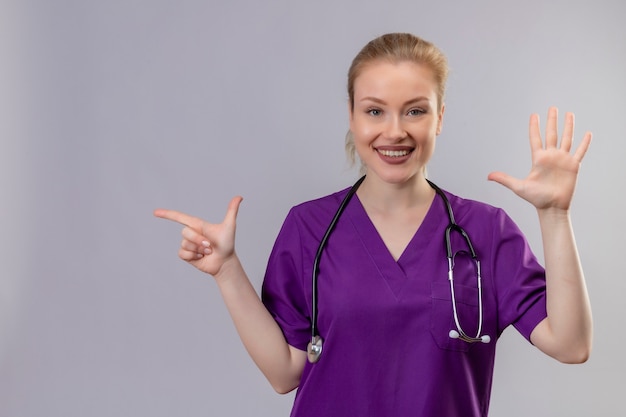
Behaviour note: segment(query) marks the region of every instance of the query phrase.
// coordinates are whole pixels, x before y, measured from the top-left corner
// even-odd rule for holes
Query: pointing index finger
[[[201,229],[203,221],[200,219],[175,210],[157,209],[152,213],[157,217],[173,221],[192,228],[197,230]]]

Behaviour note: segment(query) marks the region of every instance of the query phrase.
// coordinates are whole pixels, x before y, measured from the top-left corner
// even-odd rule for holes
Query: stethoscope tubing
[[[313,285],[312,290],[312,306],[311,329],[312,341],[317,335],[318,299],[318,291],[317,280],[319,273],[319,267],[322,254],[328,239],[345,208],[365,178],[365,174],[353,185],[344,198],[327,229],[318,247],[314,260],[312,276]]]
[[[449,224],[446,228],[444,240],[448,265],[448,278],[450,286],[453,313],[456,330],[450,330],[449,334],[450,338],[457,338],[469,343],[481,342],[486,343],[490,342],[490,337],[486,335],[481,336],[483,320],[482,280],[479,261],[468,234],[463,228],[456,223],[451,205],[445,193],[435,184],[427,179],[428,183],[441,198],[444,203],[449,219]],[[454,255],[451,244],[451,232],[458,232],[465,241],[476,266],[477,276],[479,318],[477,335],[473,337],[466,334],[462,328],[458,316],[454,283]],[[318,314],[318,285],[319,266],[323,252],[329,238],[345,208],[364,180],[366,176],[364,175],[352,186],[340,204],[319,244],[313,263],[312,279],[311,334],[311,340],[307,348],[307,355],[310,362],[314,363],[318,361],[321,354],[323,341],[318,332],[317,326]]]
[[[457,338],[469,343],[474,343],[478,342],[487,343],[490,341],[490,337],[485,335],[481,336],[483,321],[482,279],[480,262],[477,257],[475,249],[467,232],[460,226],[456,222],[451,204],[443,191],[435,184],[429,180],[426,180],[430,185],[442,199],[448,212],[449,224],[446,228],[445,233],[445,238],[446,254],[448,262],[448,278],[450,286],[451,299],[456,330],[451,330],[449,334],[451,338]],[[458,314],[454,284],[454,276],[453,272],[454,266],[454,255],[451,244],[451,232],[457,232],[463,237],[469,250],[470,255],[475,264],[477,278],[478,300],[478,328],[475,338],[466,334],[461,325]]]

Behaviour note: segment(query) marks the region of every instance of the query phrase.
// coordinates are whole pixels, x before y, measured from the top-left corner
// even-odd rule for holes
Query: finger
[[[567,152],[571,150],[574,129],[575,119],[573,113],[567,112],[565,116],[565,122],[562,136],[561,141],[561,149]]]
[[[488,176],[488,180],[496,182],[515,192],[518,187],[520,180],[502,172],[497,171],[495,172],[491,172]]]
[[[529,125],[529,138],[530,142],[531,152],[542,149],[543,145],[540,130],[540,123],[538,114],[532,114],[530,118]]]
[[[577,161],[581,162],[585,155],[590,145],[592,138],[592,134],[591,132],[587,132],[575,152],[574,157]]]
[[[189,227],[187,227],[183,229],[181,233],[184,239],[188,240],[198,246],[203,246],[203,242],[207,241],[207,246],[208,244],[207,237],[197,231],[196,230]]]
[[[226,214],[224,218],[224,223],[235,224],[238,213],[239,208],[241,203],[243,199],[241,196],[235,196],[230,202],[228,206]]]
[[[181,243],[181,249],[185,251],[192,252],[199,254],[208,255],[212,253],[213,249],[209,242],[205,240],[198,244],[194,243],[194,242],[187,239],[183,239]]]
[[[181,247],[183,250],[193,252],[200,253],[203,251],[199,250],[199,245],[196,244],[186,239],[181,240]]]
[[[202,253],[198,253],[194,251],[189,251],[182,248],[181,248],[178,253],[179,257],[183,260],[189,262],[194,261],[200,259],[204,256]]]
[[[558,111],[556,107],[551,107],[548,112],[548,116],[546,124],[546,148],[554,148],[557,146],[558,138],[557,128],[558,120]]]
[[[195,251],[201,253],[208,254],[212,253],[212,247],[210,242],[207,237],[199,233],[192,229],[187,227],[183,229],[182,233],[183,239],[183,243],[181,246],[186,249]],[[185,246],[185,241],[189,243]]]
[[[201,219],[188,215],[184,213],[172,210],[161,209],[157,209],[153,211],[154,216],[165,219],[170,220],[195,229],[200,229],[203,223]]]

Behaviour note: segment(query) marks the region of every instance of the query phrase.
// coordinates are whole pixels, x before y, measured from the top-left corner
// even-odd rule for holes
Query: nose
[[[402,123],[401,117],[395,116],[394,117],[390,117],[387,121],[385,128],[385,135],[388,139],[396,141],[404,138],[408,135]]]

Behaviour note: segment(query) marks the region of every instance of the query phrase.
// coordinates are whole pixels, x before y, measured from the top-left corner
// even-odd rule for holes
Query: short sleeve
[[[277,238],[270,256],[262,288],[262,300],[268,310],[280,327],[289,345],[305,351],[310,338],[310,314],[307,304],[306,292],[304,286],[302,245],[297,219],[293,208],[286,218]]]
[[[530,341],[530,335],[536,326],[547,316],[546,303],[545,269],[538,262],[524,236],[516,224],[502,210],[498,210],[496,217],[496,226],[494,230],[493,263],[494,276],[498,284],[499,331],[502,332],[507,326],[512,324],[526,339]]]

